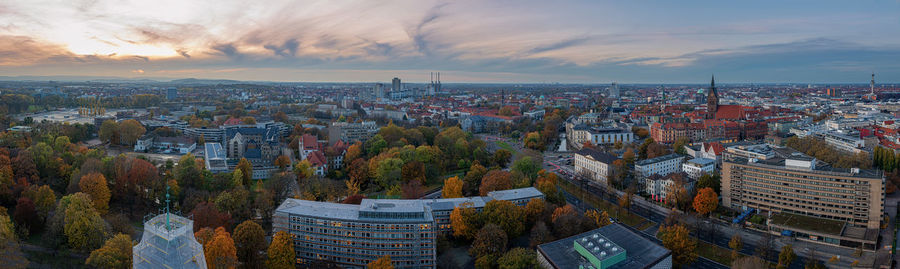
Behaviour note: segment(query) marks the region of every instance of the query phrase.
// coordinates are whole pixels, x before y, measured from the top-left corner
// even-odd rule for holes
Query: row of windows
[[[333,221],[307,217],[297,216],[292,216],[291,220],[293,223],[309,225],[315,225],[323,227],[344,227],[352,229],[358,229],[374,231],[416,230],[414,229],[425,230],[430,229],[430,224],[383,224],[377,223],[357,222]]]
[[[396,248],[368,249],[363,249],[326,245],[311,243],[301,243],[295,246],[300,246],[303,252],[324,253],[335,252],[342,253],[343,256],[352,256],[363,257],[371,255],[379,256],[390,255],[393,257],[409,256],[430,255],[433,253],[433,248],[427,246],[423,246],[419,248],[398,249]]]
[[[333,238],[315,237],[308,235],[297,235],[295,238],[300,240],[295,240],[298,244],[302,242],[305,244],[323,245],[341,246],[368,249],[393,250],[419,248],[430,248],[433,244],[433,238],[429,238],[415,243],[405,243],[393,241],[373,243],[363,240],[347,240],[347,238]]]
[[[818,197],[823,197],[823,201],[825,197],[830,197],[848,199],[852,199],[851,196],[820,192],[813,191],[799,190],[796,188],[802,188],[803,185],[799,185],[776,182],[768,180],[746,177],[745,176],[744,181],[750,181],[764,183],[767,185],[749,182],[746,182],[745,184],[769,188],[783,191],[801,193],[816,195]],[[834,201],[844,203],[852,203],[849,201],[831,199],[827,199]],[[783,187],[787,186],[791,188]]]
[[[843,210],[835,209],[835,206],[826,204],[818,204],[824,206],[831,206],[824,208],[805,204],[816,204],[812,202],[787,198],[783,198],[763,193],[772,192],[770,191],[749,187],[747,188],[758,192],[746,191],[750,196],[743,196],[748,199],[756,200],[779,205],[789,206],[812,210],[837,214],[851,215],[853,212]],[[765,199],[770,198],[772,199]]]
[[[364,266],[375,260],[373,259],[367,259],[353,258],[340,256],[326,255],[314,253],[306,253],[298,251],[298,258],[302,260],[305,258],[309,260],[308,263],[320,260],[326,260],[340,263],[344,263],[355,264]],[[392,257],[392,264],[396,266],[414,266],[418,265],[425,266],[429,266],[433,265],[433,260],[428,259],[412,260],[399,260]]]
[[[812,176],[804,174],[786,173],[774,171],[752,168],[745,168],[743,169],[755,172],[764,173],[780,176],[786,176],[817,180],[834,182],[854,184],[854,185],[848,185],[837,184],[820,182],[810,181],[804,181],[803,184],[814,184],[828,186],[850,188],[856,185],[868,185],[870,182],[861,180],[860,181],[854,180],[841,179],[829,177]]]

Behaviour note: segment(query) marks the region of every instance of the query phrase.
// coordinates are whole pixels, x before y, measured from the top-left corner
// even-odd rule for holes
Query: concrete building
[[[177,99],[178,95],[178,91],[177,88],[171,87],[172,88],[167,88],[166,93],[166,99],[171,101]]]
[[[522,206],[530,199],[543,199],[543,195],[534,188],[525,188],[492,192],[484,197],[408,200],[382,199],[365,199],[358,205],[287,199],[274,212],[273,227],[274,232],[285,231],[292,235],[298,263],[308,265],[318,262],[333,263],[343,268],[366,268],[367,264],[385,255],[390,255],[394,268],[436,268],[436,240],[438,233],[451,231],[449,215],[456,206],[471,206],[479,210],[490,200],[506,200]]]
[[[376,135],[380,128],[378,126],[374,121],[365,121],[360,123],[336,122],[332,123],[328,130],[329,134],[329,141],[343,141],[352,144],[358,141],[363,143],[372,137]]]
[[[875,248],[884,210],[885,181],[884,175],[880,170],[850,169],[833,168],[813,158],[787,148],[773,148],[774,157],[765,159],[748,158],[734,154],[726,153],[723,160],[721,197],[723,206],[740,210],[754,209],[771,216],[770,226],[773,230],[808,241],[852,247]]]
[[[614,223],[597,229],[573,236],[537,246],[537,259],[540,268],[549,269],[589,268],[602,269],[668,269],[673,268],[671,251],[661,246],[656,239],[641,235],[618,223]]]
[[[635,162],[635,176],[641,184],[646,185],[645,179],[653,175],[665,176],[671,173],[680,172],[682,168],[681,166],[686,156],[674,153],[667,155]]]
[[[827,144],[832,147],[840,151],[856,154],[864,151],[865,145],[865,141],[857,136],[856,137],[836,132],[823,132],[822,136]]]
[[[651,175],[644,180],[644,192],[652,198],[653,200],[662,202],[666,201],[666,197],[676,185],[684,187],[689,192],[693,190],[696,180],[689,177],[684,172],[677,172],[675,173],[671,173],[664,176],[657,174]]]
[[[574,170],[577,175],[587,175],[592,180],[602,186],[606,186],[608,181],[609,176],[612,176],[613,172],[612,162],[619,158],[618,157],[593,149],[585,148],[576,152],[574,156]]]
[[[589,142],[594,145],[611,145],[620,142],[623,144],[628,144],[634,142],[634,134],[629,130],[616,127],[594,127],[584,124],[575,124],[567,129],[567,139],[570,145],[578,149],[582,148],[585,143]]]
[[[207,142],[204,146],[204,160],[206,169],[213,173],[228,172],[227,159],[226,153],[224,149],[220,143]]]
[[[685,162],[682,166],[682,171],[686,173],[688,177],[695,180],[700,178],[704,174],[711,174],[715,172],[716,161],[715,159],[699,158],[695,158]]]

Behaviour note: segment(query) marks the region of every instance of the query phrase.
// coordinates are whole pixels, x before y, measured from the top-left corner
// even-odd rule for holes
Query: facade
[[[667,194],[677,185],[681,186],[690,192],[694,187],[696,180],[689,177],[684,172],[679,172],[675,173],[671,173],[665,176],[657,175],[650,175],[645,181],[644,190],[653,200],[662,202],[666,201]]]
[[[172,88],[167,88],[166,95],[166,99],[168,100],[172,100],[177,99],[178,95],[178,93],[177,88],[171,87]]]
[[[589,142],[594,145],[611,145],[620,142],[624,144],[628,144],[634,142],[634,134],[629,130],[623,128],[613,127],[593,127],[587,124],[566,123],[566,138],[570,145],[577,149],[582,148],[585,143]]]
[[[659,245],[655,239],[643,236],[620,224],[614,223],[603,227],[573,236],[537,246],[536,250],[539,268],[552,269],[586,268],[605,269],[668,269],[673,268],[671,251]]]
[[[715,172],[716,161],[715,159],[699,158],[695,158],[685,162],[682,166],[682,170],[686,173],[688,177],[695,180],[700,178],[704,174],[711,174]]]
[[[642,160],[635,163],[635,175],[639,182],[646,186],[645,180],[649,177],[653,175],[665,176],[671,173],[680,172],[682,168],[681,166],[684,160],[685,156],[683,155],[673,153],[671,154],[650,159]]]
[[[826,143],[830,146],[840,151],[857,154],[864,151],[865,145],[865,141],[859,138],[835,132],[823,132],[822,135]]]
[[[174,137],[161,137],[155,134],[151,133],[142,136],[135,142],[134,151],[141,152],[149,152],[149,151],[165,153],[171,153],[186,154],[192,152],[196,147],[196,142],[192,139],[184,136]]]
[[[606,186],[608,181],[608,177],[613,174],[612,162],[619,158],[615,156],[589,148],[585,148],[576,152],[574,156],[574,170],[577,175],[589,175],[590,179],[603,186]]]
[[[143,234],[140,243],[132,247],[133,254],[132,261],[132,268],[139,269],[173,268],[192,269],[203,269],[207,268],[202,245],[194,238],[193,221],[184,217],[169,213],[163,213],[145,221]]]
[[[335,122],[329,128],[329,141],[336,141],[340,140],[351,144],[357,142],[365,142],[376,135],[379,130],[378,125],[373,121],[366,121],[359,123]]]
[[[821,164],[815,159],[786,148],[775,148],[776,157],[765,159],[754,159],[726,153],[723,163],[721,196],[723,206],[741,210],[754,209],[774,215],[800,216],[792,219],[803,218],[833,222],[838,227],[844,225],[843,229],[833,231],[821,230],[826,225],[817,225],[801,226],[784,223],[779,224],[776,231],[785,230],[808,235],[808,240],[853,247],[862,246],[867,249],[874,249],[884,210],[885,181],[883,173],[879,170],[851,169],[840,169]]]
[[[292,235],[298,263],[308,265],[318,262],[330,262],[344,268],[365,268],[368,263],[389,254],[395,268],[436,268],[436,238],[439,233],[451,231],[449,215],[456,206],[471,206],[480,211],[489,200],[506,200],[522,206],[531,199],[543,199],[543,195],[536,188],[527,188],[492,192],[483,197],[407,200],[383,199],[365,199],[358,205],[287,199],[275,211],[273,223],[273,232],[284,231]]]

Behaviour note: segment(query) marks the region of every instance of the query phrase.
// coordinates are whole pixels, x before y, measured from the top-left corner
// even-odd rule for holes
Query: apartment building
[[[543,193],[532,187],[519,189],[495,191],[483,197],[407,200],[385,199],[365,199],[358,205],[287,199],[276,209],[273,219],[273,232],[286,231],[292,235],[298,263],[302,265],[310,265],[319,262],[333,263],[343,268],[366,268],[367,264],[385,255],[390,255],[394,268],[436,268],[436,250],[435,241],[438,234],[451,231],[449,215],[455,207],[462,206],[472,207],[479,211],[491,200],[501,200],[510,201],[519,206],[524,206],[530,199],[543,199]]]
[[[576,152],[574,156],[574,166],[575,172],[579,175],[587,175],[595,182],[604,186],[607,185],[608,177],[612,175],[612,162],[619,158],[618,157],[590,148],[585,148]]]
[[[639,183],[646,187],[646,179],[653,175],[665,176],[671,173],[680,172],[682,168],[681,166],[686,156],[674,153],[667,155],[639,161],[635,163],[635,175]]]
[[[699,158],[694,158],[683,163],[682,170],[686,173],[688,177],[695,180],[700,178],[704,174],[711,174],[715,172],[716,161],[715,159]]]
[[[740,210],[755,209],[769,214],[772,218],[770,225],[773,231],[780,231],[786,234],[799,234],[801,239],[836,245],[874,249],[884,210],[885,180],[882,171],[853,168],[849,169],[833,168],[813,158],[787,148],[772,148],[775,157],[764,159],[749,158],[727,153],[723,161],[721,198],[723,206]],[[811,221],[796,222],[805,218]]]
[[[823,132],[822,136],[827,144],[832,147],[840,151],[852,153],[856,154],[864,151],[863,149],[865,146],[865,141],[857,136],[853,136],[841,133],[835,132]]]
[[[373,121],[367,121],[359,123],[336,122],[331,125],[328,130],[329,134],[329,141],[344,141],[351,144],[357,142],[355,141],[364,142],[376,135],[379,130],[378,125]]]

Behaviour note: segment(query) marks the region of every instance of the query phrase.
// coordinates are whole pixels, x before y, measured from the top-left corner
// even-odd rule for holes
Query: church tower
[[[707,112],[706,119],[715,119],[717,110],[719,103],[716,87],[715,88],[714,75],[711,80],[710,89],[708,90],[707,105]]]

